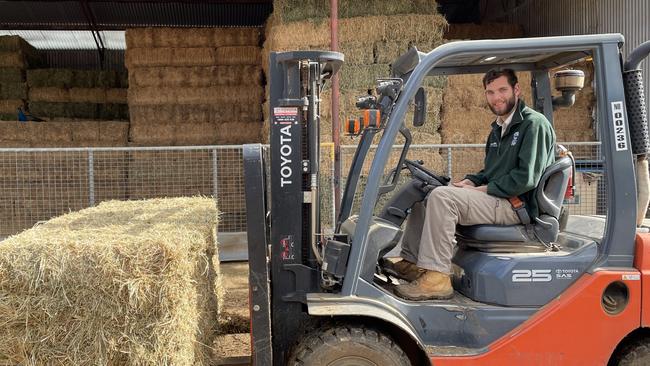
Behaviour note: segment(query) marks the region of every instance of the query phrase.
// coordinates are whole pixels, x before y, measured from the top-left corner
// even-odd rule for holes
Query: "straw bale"
[[[220,85],[238,86],[239,85],[253,85],[257,86],[262,85],[262,77],[261,68],[257,65],[222,65],[224,66],[201,67],[140,67],[132,69],[130,75],[132,87],[166,86],[185,87],[204,87]]]
[[[18,119],[17,113],[15,112],[13,113],[0,113],[0,120],[3,121],[17,121]]]
[[[261,61],[261,48],[257,46],[224,46],[216,48],[216,63],[220,65],[259,65]]]
[[[70,96],[70,101],[80,103],[106,103],[106,89],[100,88],[72,88],[69,90]]]
[[[126,47],[129,52],[134,48],[151,48],[155,47],[153,39],[153,28],[127,28],[125,31],[125,35]]]
[[[201,88],[185,87],[172,88],[164,87],[129,88],[128,95],[129,105],[155,105],[178,104],[185,104],[189,105],[219,103],[257,103],[261,104],[263,100],[263,90],[260,88],[252,88],[247,86],[229,87],[228,88],[218,87],[205,87]]]
[[[29,100],[33,102],[70,102],[70,94],[68,89],[61,88],[57,87],[33,87],[29,89]]]
[[[129,132],[129,141],[136,146],[169,146],[174,144],[174,140],[175,124],[164,123],[152,124],[146,123],[148,124],[133,123],[132,121]]]
[[[23,82],[16,83],[0,83],[0,99],[27,99],[27,84]]]
[[[73,85],[74,73],[72,69],[33,69],[26,72],[27,82],[30,88],[39,87],[49,87],[68,88]]]
[[[212,47],[213,29],[209,28],[152,28],[151,30],[154,47]]]
[[[261,27],[239,27],[235,28],[214,28],[214,37],[213,42],[216,47],[226,46],[259,46],[261,41]]]
[[[492,39],[515,38],[524,37],[524,31],[522,26],[518,24],[506,23],[485,23],[479,24],[469,23],[455,24],[449,24],[444,34],[444,38],[453,40],[462,39]]]
[[[131,105],[129,111],[132,122],[140,124],[154,124],[159,122],[183,124],[192,123],[215,122],[225,122],[239,120],[260,121],[262,116],[261,104],[255,103],[234,103],[230,104],[218,103],[212,104],[181,105],[177,104],[153,105]]]
[[[109,103],[122,104],[127,104],[127,88],[108,88],[110,89],[105,89],[106,95],[105,103]]]
[[[262,133],[263,123],[256,121],[246,121],[242,122],[235,122],[217,123],[216,125],[217,137],[216,144],[235,144],[254,143],[258,143],[262,141]]]
[[[0,67],[12,67],[19,68],[23,69],[27,67],[26,63],[21,52],[0,52]]]
[[[259,45],[260,39],[260,28],[254,27],[244,27],[240,28],[131,28],[126,30],[126,37],[127,49],[140,48],[173,47],[203,47],[236,46],[255,46]]]
[[[0,113],[12,114],[10,113],[16,114],[17,112],[17,108],[23,108],[24,106],[24,101],[20,99],[10,99],[8,100],[0,100]]]
[[[141,66],[211,66],[217,64],[216,49],[212,48],[137,48],[126,51],[126,64],[128,69]]]
[[[76,118],[94,119],[115,120],[128,120],[128,106],[124,104],[106,104],[84,103],[67,103],[45,102],[32,102],[30,105],[30,110],[32,114],[42,117],[53,117]]]
[[[595,137],[595,131],[592,129],[577,130],[567,129],[560,129],[562,130],[555,129],[557,142],[568,142],[591,141],[597,141]]]
[[[18,51],[26,49],[34,49],[26,41],[19,36],[13,35],[5,35],[0,37],[0,52],[7,52]]]
[[[400,40],[409,41],[415,44],[426,44],[431,45],[441,43],[443,30],[447,23],[442,15],[410,14],[397,17],[387,16],[366,16],[339,20],[339,42],[343,44],[350,42],[358,42],[373,43],[379,41],[389,41]],[[300,47],[330,44],[329,21],[320,21],[306,20],[286,24],[278,23],[273,23],[268,32],[265,45],[269,50],[285,50]],[[286,37],[288,33],[292,37]]]
[[[96,207],[62,216],[6,240],[0,258],[0,286],[5,295],[0,324],[3,335],[0,348],[10,362],[42,364],[55,363],[82,365],[107,364],[154,364],[199,365],[208,364],[208,345],[212,344],[214,319],[218,310],[217,298],[220,294],[220,278],[216,242],[217,211],[213,200],[205,197],[131,202],[105,202]]]
[[[426,14],[437,14],[437,7],[435,2],[426,0],[418,0],[414,1],[410,0],[397,1],[393,0],[379,0],[371,2],[362,2],[354,0],[342,0],[338,6],[340,18],[364,17],[372,15],[398,15],[415,13]],[[280,0],[274,2],[274,10],[277,14],[278,18],[283,22],[294,22],[309,18],[319,19],[328,18],[330,14],[329,2],[325,0],[310,0],[306,1],[290,0]]]
[[[390,70],[389,65],[379,64],[374,64],[370,65],[344,65],[341,69],[339,74],[340,76],[340,86],[341,90],[353,90],[374,89],[375,83],[377,78],[385,78],[390,76]]]
[[[23,69],[16,67],[4,67],[0,69],[0,83],[17,83],[25,81],[25,74]]]
[[[217,139],[217,135],[216,124],[207,122],[205,123],[183,124],[178,124],[174,125],[173,145],[182,146],[205,145],[211,145],[216,143]]]
[[[98,123],[99,127],[100,141],[115,143],[114,147],[115,146],[126,146],[128,140],[129,122],[113,121],[103,121]]]
[[[389,64],[393,62],[400,56],[408,51],[411,45],[408,40],[399,41],[393,40],[388,41],[380,41],[375,43],[376,57],[376,63],[385,64]],[[420,45],[417,45],[419,50],[420,50]]]

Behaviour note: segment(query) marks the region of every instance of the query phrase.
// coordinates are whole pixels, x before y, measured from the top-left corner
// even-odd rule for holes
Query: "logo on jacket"
[[[496,148],[498,147],[498,143],[497,142],[494,142],[490,143],[489,147],[492,148]]]
[[[515,146],[517,144],[519,135],[519,131],[518,131],[513,134],[513,138],[511,144],[511,146]]]

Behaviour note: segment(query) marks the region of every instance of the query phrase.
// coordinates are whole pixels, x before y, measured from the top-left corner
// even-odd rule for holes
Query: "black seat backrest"
[[[562,157],[548,167],[547,167],[542,176],[534,194],[537,200],[540,215],[545,214],[557,218],[559,218],[564,198],[571,174],[572,166],[572,160],[568,157]]]

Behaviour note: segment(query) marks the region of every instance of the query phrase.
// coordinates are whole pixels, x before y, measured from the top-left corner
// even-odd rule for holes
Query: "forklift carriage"
[[[650,234],[637,234],[637,195],[636,166],[650,150],[640,63],[650,51],[650,41],[639,46],[623,64],[621,50],[624,39],[618,34],[452,42],[425,54],[414,48],[391,64],[391,77],[377,81],[376,95],[358,99],[363,118],[346,125],[346,131],[360,136],[342,197],[340,212],[332,235],[322,235],[319,178],[320,94],[326,81],[338,71],[345,59],[341,53],[321,51],[298,51],[270,54],[270,145],[267,152],[261,144],[244,145],[244,163],[249,254],[252,357],[254,365],[459,365],[482,364],[597,365],[650,361],[650,305]],[[458,227],[458,249],[454,257],[454,297],[448,300],[410,301],[398,297],[391,291],[397,282],[383,267],[384,256],[399,243],[411,207],[435,187],[448,184],[449,179],[427,169],[420,161],[406,159],[412,137],[404,121],[409,104],[416,104],[415,126],[422,125],[427,104],[421,84],[428,76],[483,73],[494,68],[509,68],[532,73],[532,107],[553,123],[553,108],[571,105],[581,84],[581,72],[559,72],[556,86],[563,96],[552,97],[549,73],[587,59],[593,61],[607,207],[606,217],[566,215],[562,204],[576,166],[569,156],[559,158],[546,170],[535,193],[540,209],[540,217],[528,225]],[[372,161],[358,214],[351,212],[359,178],[375,135],[382,134]],[[386,166],[399,133],[405,139],[398,163],[385,176]],[[375,209],[379,196],[393,192],[385,207]],[[410,182],[399,186],[400,173],[405,169],[410,172]]]

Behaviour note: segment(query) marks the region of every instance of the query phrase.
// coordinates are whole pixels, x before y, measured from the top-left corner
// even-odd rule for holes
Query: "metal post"
[[[334,190],[333,195],[335,211],[335,217],[337,217],[340,209],[341,194],[340,190],[341,166],[340,132],[339,109],[339,77],[337,72],[332,78],[332,138],[334,145]],[[331,51],[338,51],[338,4],[337,0],[331,0]]]
[[[217,159],[217,150],[213,148],[212,153],[212,159],[213,179],[213,196],[214,200],[217,200],[218,188],[218,175],[217,166],[218,168]]]
[[[91,207],[95,205],[95,201],[94,178],[94,155],[93,150],[88,149],[88,170],[89,192],[89,206]]]
[[[452,149],[451,147],[447,147],[447,174],[451,179],[452,175]]]

